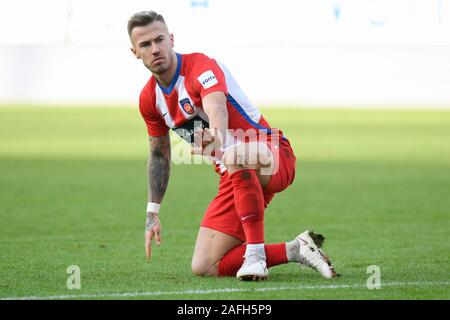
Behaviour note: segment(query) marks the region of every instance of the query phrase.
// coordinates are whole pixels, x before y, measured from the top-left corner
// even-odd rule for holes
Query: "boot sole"
[[[311,231],[308,234],[311,238],[319,250],[318,250],[321,255],[330,268],[332,273],[332,278],[340,277],[341,275],[336,272],[332,263],[328,256],[325,255],[320,249],[322,246],[325,239],[325,237],[321,234],[316,234],[315,232]]]
[[[247,275],[239,277],[239,279],[242,281],[263,281],[267,279],[267,276],[248,275]]]

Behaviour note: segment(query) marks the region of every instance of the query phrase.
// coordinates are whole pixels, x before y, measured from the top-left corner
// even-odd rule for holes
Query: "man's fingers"
[[[155,234],[156,244],[159,246],[161,242],[160,230],[158,229],[159,230],[155,230]]]
[[[154,236],[153,231],[147,231],[145,235],[145,248],[146,252],[147,260],[149,260],[151,256],[151,241]]]
[[[207,128],[202,131],[196,132],[195,134],[194,143],[191,149],[191,154],[193,155],[197,155],[214,156],[215,152],[214,148],[215,146],[215,138]],[[205,154],[205,149],[209,151]]]
[[[150,244],[146,244],[146,248],[145,246],[147,260],[150,260],[151,254],[151,248]]]
[[[202,134],[201,132],[198,132],[194,133],[194,142],[192,146],[191,153],[192,154],[201,154],[202,152]]]
[[[203,153],[203,152],[202,148],[192,147],[191,152],[192,155],[202,155]]]

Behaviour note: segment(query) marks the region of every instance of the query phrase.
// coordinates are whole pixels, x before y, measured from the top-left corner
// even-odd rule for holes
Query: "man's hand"
[[[206,127],[205,129],[194,132],[194,144],[192,147],[191,154],[195,154],[200,155],[214,157],[218,152],[220,145],[221,138],[216,139],[216,135],[221,133],[216,130],[210,130]]]
[[[145,232],[145,248],[146,252],[147,260],[149,260],[151,256],[151,243],[154,238],[156,240],[156,244],[159,246],[161,242],[161,225],[159,219],[159,217],[157,213],[147,212],[147,218]]]

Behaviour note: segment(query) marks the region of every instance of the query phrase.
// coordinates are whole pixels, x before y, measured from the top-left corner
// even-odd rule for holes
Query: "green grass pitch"
[[[271,268],[268,281],[254,283],[241,282],[234,278],[202,278],[191,274],[190,263],[197,232],[204,210],[216,192],[218,177],[209,165],[172,165],[172,175],[160,214],[163,226],[163,241],[160,247],[153,246],[152,262],[146,262],[143,235],[145,221],[147,138],[144,124],[136,108],[85,107],[0,107],[0,298],[25,297],[86,299],[450,299],[449,245],[450,223],[450,111],[265,109],[263,113],[272,125],[281,128],[290,140],[298,158],[296,180],[292,186],[276,196],[266,212],[266,243],[289,241],[307,228],[326,235],[325,251],[330,255],[341,278],[330,280],[322,279],[313,271],[299,268],[295,263]],[[78,265],[81,270],[81,289],[69,290],[66,285],[69,265]],[[370,264],[381,268],[381,289],[369,290],[366,286]]]

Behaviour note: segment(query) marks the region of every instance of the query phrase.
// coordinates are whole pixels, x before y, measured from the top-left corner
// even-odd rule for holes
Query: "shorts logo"
[[[199,82],[200,82],[204,89],[207,89],[213,86],[218,83],[218,81],[216,77],[212,71],[210,70],[207,71],[203,73],[197,78]]]
[[[179,102],[182,108],[187,114],[191,115],[193,114],[195,110],[190,101],[189,98],[185,98],[180,101]]]

